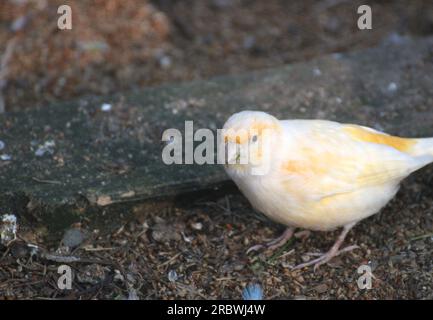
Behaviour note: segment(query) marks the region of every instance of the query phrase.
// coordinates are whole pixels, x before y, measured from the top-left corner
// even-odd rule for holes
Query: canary
[[[221,138],[225,160],[225,170],[242,192],[249,200],[253,207],[275,221],[288,227],[282,236],[265,245],[253,246],[252,250],[267,247],[273,249],[283,244],[292,237],[296,228],[318,231],[330,231],[343,226],[342,232],[328,252],[308,262],[298,265],[295,269],[313,265],[315,269],[343,252],[355,249],[357,245],[340,249],[347,234],[356,223],[378,212],[396,195],[401,181],[413,172],[433,161],[433,138],[410,139],[393,136],[367,127],[322,120],[279,120],[268,113],[257,111],[242,111],[231,116],[224,125]]]

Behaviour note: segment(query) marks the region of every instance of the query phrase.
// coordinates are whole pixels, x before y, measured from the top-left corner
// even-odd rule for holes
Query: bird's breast
[[[307,191],[297,184],[290,190],[287,186],[277,179],[266,177],[243,177],[234,180],[242,192],[247,198],[255,209],[261,212],[276,222],[289,226],[312,230],[328,231],[345,225],[349,223],[359,221],[378,212],[391,199],[392,199],[398,190],[398,184],[392,183],[366,188],[361,188],[355,191],[325,197],[318,199],[310,196]]]

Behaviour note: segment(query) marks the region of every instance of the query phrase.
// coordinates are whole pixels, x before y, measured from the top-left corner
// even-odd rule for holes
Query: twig
[[[51,254],[43,252],[39,255],[44,259],[52,261],[59,263],[75,263],[73,262],[82,263],[91,263],[108,265],[112,265],[116,266],[115,263],[108,261],[101,260],[95,259],[82,258],[74,256],[64,256]]]
[[[41,253],[41,257],[44,259],[60,263],[67,263],[78,262],[82,262],[82,261],[79,257],[71,256],[64,256],[54,255],[46,253]]]
[[[87,247],[83,247],[82,249],[89,252],[107,251],[115,250],[119,248],[116,247],[99,247],[93,248]]]
[[[432,237],[433,237],[433,233],[427,233],[429,234],[421,235],[417,236],[410,239],[410,241],[414,241],[427,238]]]
[[[171,263],[173,261],[179,257],[181,253],[178,253],[176,254],[172,257],[166,261],[160,264],[158,267],[161,267]]]
[[[283,254],[276,258],[279,259],[280,259],[289,255],[293,254],[295,251],[295,249],[291,249],[291,250]]]
[[[60,181],[52,180],[39,179],[35,177],[32,177],[32,181],[33,180],[40,183],[53,184],[61,184],[61,182]]]

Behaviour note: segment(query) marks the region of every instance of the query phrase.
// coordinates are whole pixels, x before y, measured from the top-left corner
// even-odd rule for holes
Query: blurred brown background
[[[1,0],[0,5],[0,107],[8,111],[37,106],[53,101],[70,99],[77,96],[91,94],[112,94],[163,83],[206,78],[221,74],[245,72],[256,69],[277,66],[332,52],[340,52],[372,46],[388,39],[398,40],[402,36],[425,36],[433,34],[433,5],[431,0],[363,1],[326,0],[322,1],[242,0],[135,0]],[[357,26],[357,7],[362,4],[370,4],[373,12],[373,30],[359,30]],[[73,30],[62,30],[57,29],[57,7],[62,4],[71,5],[73,14]]]

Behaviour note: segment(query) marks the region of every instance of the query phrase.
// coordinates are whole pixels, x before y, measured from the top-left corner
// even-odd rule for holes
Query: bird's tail
[[[411,147],[410,154],[414,156],[427,156],[429,155],[433,157],[433,138],[422,138],[420,139],[415,139],[413,140],[417,142]]]

